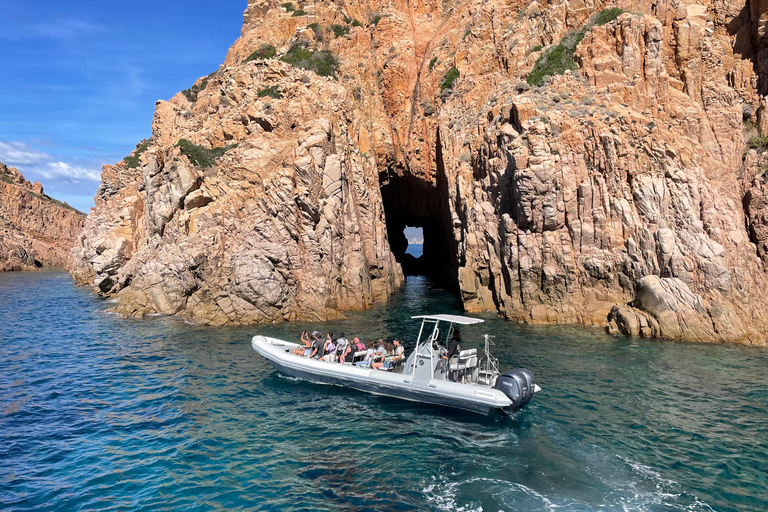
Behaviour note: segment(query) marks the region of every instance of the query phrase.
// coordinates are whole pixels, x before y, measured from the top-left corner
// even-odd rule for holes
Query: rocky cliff
[[[583,323],[641,336],[765,344],[768,315],[768,217],[766,187],[768,115],[765,22],[768,6],[756,1],[659,2],[511,1],[281,3],[256,0],[248,2],[242,34],[230,49],[221,68],[170,100],[157,102],[152,136],[125,161],[105,168],[96,206],[79,241],[77,281],[91,283],[99,293],[120,297],[119,313],[132,317],[155,311],[210,324],[329,318],[346,309],[367,307],[400,286],[407,242],[401,231],[407,225],[424,227],[423,269],[436,281],[460,294],[467,311],[497,310],[507,318],[538,323]]]
[[[78,211],[45,195],[41,184],[37,182],[33,184],[24,179],[19,170],[0,164],[0,271],[30,270],[44,266],[66,266],[72,262],[70,252],[84,224],[85,215]]]

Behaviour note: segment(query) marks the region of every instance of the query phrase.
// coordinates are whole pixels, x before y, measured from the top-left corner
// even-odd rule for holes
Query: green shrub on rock
[[[183,90],[182,93],[190,102],[196,102],[198,98],[199,93],[203,91],[207,86],[210,79],[219,71],[215,71],[207,76],[199,83],[192,86],[191,88]]]
[[[572,57],[575,50],[578,45],[584,37],[587,29],[582,30],[571,32],[556,46],[544,52],[537,60],[532,71],[528,74],[527,81],[531,86],[541,86],[546,76],[561,75],[566,71],[579,69]]]
[[[442,85],[441,86],[441,92],[447,89],[452,89],[455,82],[460,76],[459,70],[454,66],[447,71]]]
[[[751,137],[748,142],[749,147],[753,149],[759,149],[768,147],[768,135],[764,134],[758,134]]]
[[[262,44],[259,48],[247,57],[242,63],[246,63],[255,60],[263,60],[272,59],[276,54],[276,49],[273,45],[269,44]]]
[[[349,26],[344,25],[332,24],[331,28],[336,38],[349,34],[349,30],[350,30]]]
[[[626,11],[620,8],[611,8],[609,9],[605,9],[599,12],[596,17],[594,23],[595,26],[599,26],[604,25],[616,19]]]
[[[567,71],[573,71],[579,68],[572,58],[577,46],[594,26],[604,25],[618,18],[624,11],[619,8],[603,9],[595,16],[594,21],[590,22],[579,30],[574,31],[565,36],[559,44],[545,51],[541,54],[527,78],[527,82],[533,86],[541,86],[546,76],[563,74]],[[541,50],[541,46],[536,46],[531,51]]]
[[[148,148],[151,142],[147,139],[144,139],[131,154],[123,159],[128,169],[135,169],[139,167],[140,163],[139,159],[140,155],[144,153]]]
[[[336,56],[331,50],[321,50],[313,51],[306,49],[302,44],[296,43],[288,51],[280,60],[299,68],[313,71],[320,76],[331,76],[335,77],[339,64]]]
[[[174,146],[181,148],[181,153],[186,156],[192,164],[202,167],[213,167],[218,159],[229,150],[237,147],[237,144],[234,144],[216,148],[209,149],[195,144],[185,139],[180,139]]]
[[[282,98],[282,95],[278,86],[274,85],[272,86],[266,87],[257,92],[257,97],[263,98],[264,97],[270,97],[276,99]]]

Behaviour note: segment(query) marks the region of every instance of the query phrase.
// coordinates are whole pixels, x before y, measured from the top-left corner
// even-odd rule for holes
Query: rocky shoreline
[[[297,4],[292,11],[283,4],[258,0],[248,2],[243,30],[219,69],[168,101],[157,102],[152,136],[124,161],[104,168],[95,207],[77,244],[72,277],[103,295],[119,297],[118,313],[131,318],[159,312],[208,325],[326,319],[385,300],[402,283],[406,225],[424,227],[423,267],[432,279],[459,294],[468,312],[497,311],[506,318],[531,323],[581,323],[639,336],[766,345],[768,230],[763,172],[768,168],[766,83],[764,6],[733,2],[709,4],[619,2],[615,5],[509,3],[493,0],[444,3]]]

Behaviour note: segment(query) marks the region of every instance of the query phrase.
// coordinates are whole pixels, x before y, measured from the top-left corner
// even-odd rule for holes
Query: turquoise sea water
[[[428,312],[460,312],[457,300],[415,277],[391,302],[328,324],[290,324],[243,328],[202,328],[165,318],[122,320],[103,311],[109,304],[74,286],[65,272],[0,273],[0,510],[148,510],[543,511],[762,511],[768,509],[768,351],[744,347],[679,343],[610,337],[598,331],[578,328],[520,326],[484,314],[487,323],[464,330],[465,347],[487,331],[496,334],[502,367],[523,366],[534,370],[543,392],[513,417],[484,417],[283,378],[249,347],[254,332],[294,339],[305,328],[341,330],[369,338],[403,336],[411,341],[419,328],[408,316]]]

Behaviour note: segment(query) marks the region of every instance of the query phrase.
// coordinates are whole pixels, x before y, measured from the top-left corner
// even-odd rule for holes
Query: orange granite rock
[[[120,297],[119,313],[131,317],[157,311],[212,325],[327,318],[383,300],[402,282],[406,224],[424,227],[424,269],[432,279],[459,294],[467,311],[497,311],[507,318],[533,323],[582,323],[639,336],[766,344],[768,232],[763,179],[764,147],[748,150],[747,139],[768,124],[764,24],[766,6],[758,2],[664,3],[523,2],[492,0],[441,2],[298,3],[307,16],[293,16],[277,2],[257,0],[248,2],[241,37],[231,47],[220,69],[187,92],[157,103],[152,139],[137,168],[106,166],[95,212],[89,216],[79,249],[80,275],[91,275],[99,293]],[[525,80],[537,62],[565,38],[577,35],[572,69],[532,87]],[[340,64],[332,78],[299,68],[311,58],[291,59],[298,46],[332,52]],[[230,147],[212,166],[197,165],[176,146],[181,138],[208,149]],[[627,11],[604,24],[595,25],[596,15],[607,6]],[[265,44],[275,46],[276,58],[245,61]]]
[[[0,164],[0,271],[32,270],[44,266],[69,266],[72,262],[70,252],[84,224],[85,215],[78,211],[45,195],[41,183],[28,183],[17,169]]]

